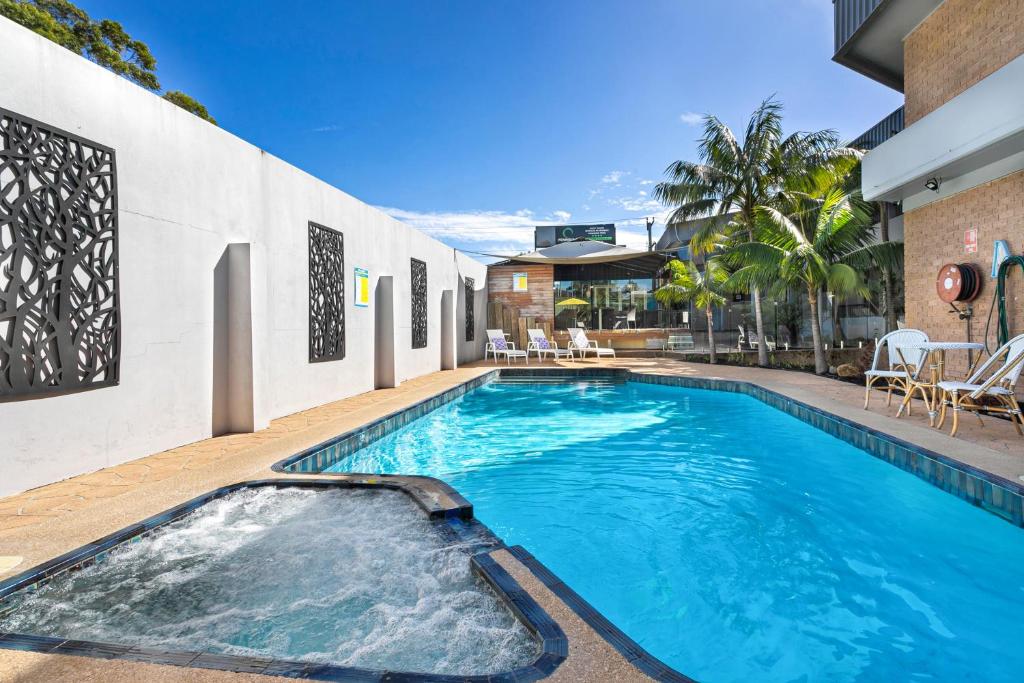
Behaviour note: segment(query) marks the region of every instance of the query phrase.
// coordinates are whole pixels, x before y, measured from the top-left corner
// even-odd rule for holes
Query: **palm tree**
[[[690,261],[671,260],[668,264],[671,274],[671,280],[654,292],[655,299],[663,304],[675,304],[692,301],[698,309],[703,309],[707,318],[708,340],[711,364],[717,363],[713,324],[713,307],[723,305],[726,301],[725,286],[729,279],[729,273],[717,257],[707,260],[703,273]]]
[[[781,103],[771,98],[761,103],[748,122],[742,142],[738,140],[731,129],[716,117],[709,115],[704,116],[704,130],[698,151],[701,162],[676,161],[665,170],[670,180],[657,184],[653,195],[667,205],[675,208],[668,218],[669,222],[678,222],[711,215],[733,215],[729,221],[711,221],[691,239],[691,253],[708,253],[721,246],[754,241],[756,232],[756,209],[760,206],[772,206],[783,199],[785,190],[795,177],[814,181],[818,173],[853,164],[858,154],[855,150],[840,148],[834,131],[798,132],[784,138],[782,132]],[[750,290],[758,339],[764,339],[764,324],[761,299],[761,287],[755,284]],[[758,362],[762,367],[768,364],[767,345],[762,343],[758,345]]]
[[[806,289],[810,309],[816,373],[823,374],[829,370],[823,346],[818,308],[820,292],[824,291],[840,297],[856,294],[866,297],[870,295],[862,274],[872,267],[897,268],[902,254],[901,244],[875,241],[869,214],[857,193],[848,193],[839,185],[814,193],[788,192],[786,198],[787,212],[771,206],[757,207],[755,239],[732,247],[723,258],[737,268],[730,280],[732,285],[760,286],[774,290],[801,285]]]

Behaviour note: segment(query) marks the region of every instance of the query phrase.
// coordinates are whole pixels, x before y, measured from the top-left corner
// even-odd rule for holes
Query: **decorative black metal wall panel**
[[[116,385],[119,377],[120,331],[118,279],[118,244],[115,153],[112,149],[0,108],[0,400]]]
[[[465,341],[475,341],[475,279],[466,277],[464,281],[465,313]]]
[[[309,362],[319,362],[343,359],[345,355],[345,333],[344,260],[343,233],[309,221]]]
[[[416,259],[411,259],[411,315],[412,337],[412,348],[423,348],[427,346],[427,320],[428,316],[427,307],[427,267],[426,263]]]

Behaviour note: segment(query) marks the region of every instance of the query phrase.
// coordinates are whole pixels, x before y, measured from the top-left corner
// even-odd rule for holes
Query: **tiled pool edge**
[[[438,682],[490,682],[511,683],[540,680],[550,675],[567,657],[567,639],[560,627],[506,571],[491,560],[472,556],[470,560],[474,571],[495,591],[499,598],[540,642],[540,655],[530,664],[505,673],[476,675],[449,675],[368,669],[262,657],[251,657],[205,652],[166,650],[156,648],[0,632],[0,649],[6,649],[221,670],[320,680]],[[23,590],[31,592],[60,575],[93,565],[119,546],[138,542],[162,526],[188,515],[211,501],[236,491],[262,487],[343,488],[375,488],[399,490],[416,500],[416,495],[400,477],[369,482],[350,479],[271,479],[247,481],[221,487],[99,539],[12,577],[0,583],[0,602]],[[433,516],[427,515],[448,534],[458,537],[464,535],[467,521],[458,516]],[[496,541],[496,547],[505,547],[483,524],[471,521]]]
[[[1019,527],[1024,527],[1024,486],[994,474],[857,422],[834,414],[748,381],[727,379],[686,377],[630,372],[629,380],[644,383],[732,392],[745,394],[854,446]]]
[[[274,464],[273,471],[289,474],[313,474],[342,460],[353,452],[457,398],[499,377],[590,378],[611,378],[645,383],[743,393],[867,452],[1019,527],[1024,527],[1024,486],[1015,482],[854,421],[828,412],[749,381],[718,378],[686,377],[638,372],[623,368],[520,368],[496,368],[462,384],[321,443]]]
[[[272,471],[287,474],[316,474],[345,458],[352,453],[416,419],[497,378],[502,370],[494,368],[472,379],[405,407],[317,444],[275,463],[271,467]]]

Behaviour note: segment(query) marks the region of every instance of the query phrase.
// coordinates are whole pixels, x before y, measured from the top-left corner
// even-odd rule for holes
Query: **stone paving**
[[[493,362],[477,362],[450,372],[440,372],[407,381],[397,388],[370,392],[274,420],[267,429],[251,434],[225,435],[190,444],[0,499],[0,580],[214,488],[246,479],[278,477],[269,467],[281,458],[436,394],[496,367]],[[640,372],[746,380],[1018,482],[1024,475],[1024,442],[1008,422],[992,418],[964,420],[957,439],[930,427],[923,406],[917,401],[912,417],[895,418],[896,405],[886,407],[884,392],[876,392],[870,410],[863,410],[863,387],[807,373],[684,362],[670,358],[624,358],[557,363],[533,361],[529,367],[621,367]],[[0,680],[159,680],[242,680],[254,677],[230,673],[0,650]],[[573,630],[580,633],[578,642],[580,650],[606,657],[618,656],[595,634],[573,622]],[[567,668],[563,675],[572,671],[617,670],[619,662],[589,662],[583,669]],[[550,595],[544,594],[545,606],[571,620],[570,613],[552,604]],[[515,562],[503,557],[503,564]]]

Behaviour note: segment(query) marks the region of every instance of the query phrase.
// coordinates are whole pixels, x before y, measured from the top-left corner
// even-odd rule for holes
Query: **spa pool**
[[[36,591],[20,590],[0,605],[0,633],[20,634],[21,649],[38,649],[32,637],[67,640],[61,651],[89,655],[337,680],[377,680],[370,672],[411,672],[462,676],[504,674],[528,667],[540,656],[539,642],[471,568],[470,556],[494,547],[494,536],[459,523],[433,523],[407,495],[397,490],[263,486],[232,491],[155,530],[147,537],[136,536],[97,557],[101,560],[59,575]]]

